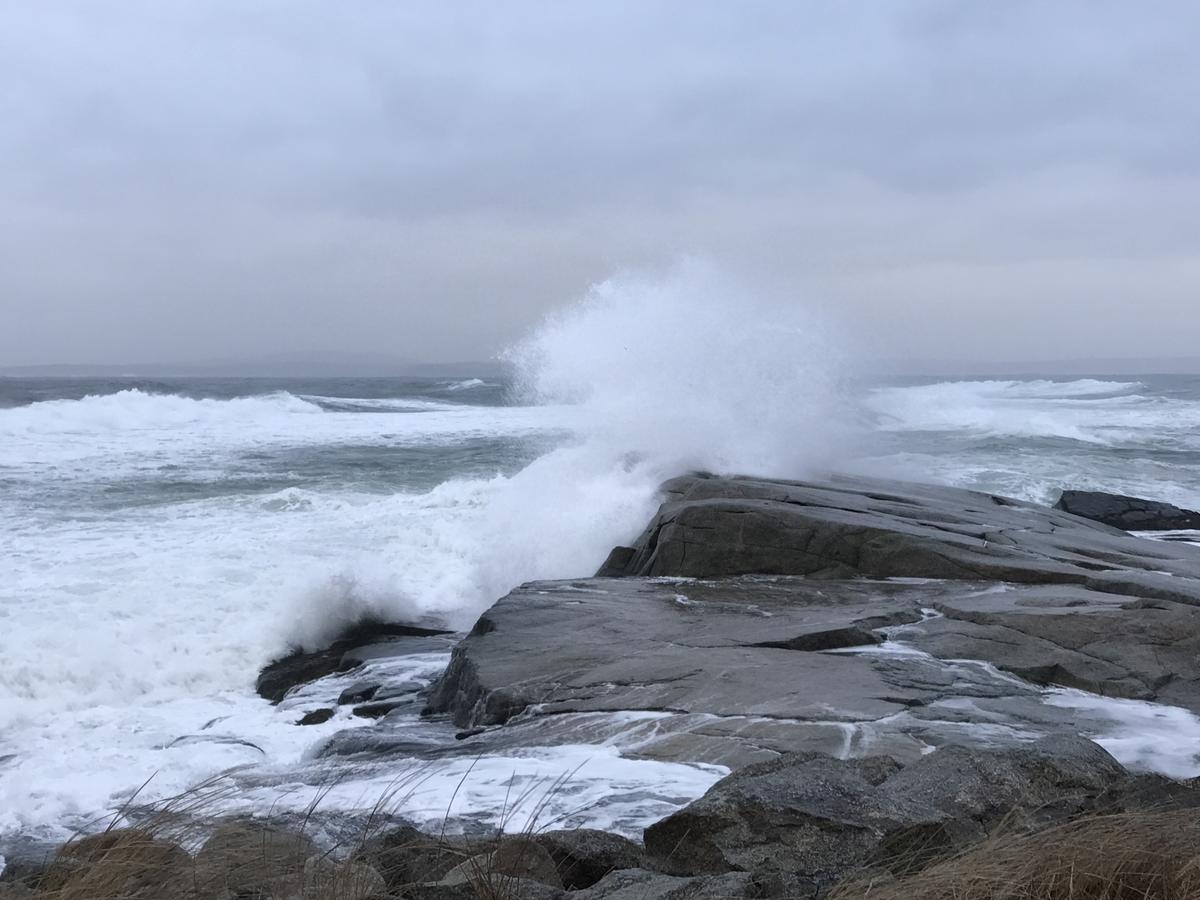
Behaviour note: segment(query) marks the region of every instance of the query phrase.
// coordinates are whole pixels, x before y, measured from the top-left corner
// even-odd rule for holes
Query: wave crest
[[[237,421],[258,422],[265,418],[320,413],[319,406],[284,391],[268,394],[227,399],[195,398],[176,394],[156,393],[130,388],[112,393],[89,395],[77,400],[51,400],[0,410],[0,433],[14,434],[20,432],[46,434],[130,430],[179,426],[218,421]]]

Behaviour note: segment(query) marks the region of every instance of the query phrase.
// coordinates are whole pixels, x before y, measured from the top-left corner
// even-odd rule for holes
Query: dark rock
[[[681,876],[742,870],[763,877],[776,874],[816,885],[827,884],[856,867],[899,860],[908,867],[978,840],[1003,819],[1007,825],[1031,827],[1065,819],[1095,806],[1099,799],[1128,777],[1123,768],[1098,746],[1082,738],[1060,737],[1005,751],[957,747],[941,749],[900,770],[888,759],[839,760],[813,754],[797,754],[745,768],[716,784],[705,796],[646,830],[646,850],[662,860],[665,870]]]
[[[477,886],[478,892],[485,895],[502,892],[506,882],[516,879],[528,880],[561,889],[563,885],[554,861],[548,851],[537,842],[527,837],[519,836],[507,836],[500,839],[493,849],[465,860],[444,875],[439,883],[450,885],[469,883]]]
[[[304,726],[322,724],[330,720],[335,714],[335,710],[331,708],[322,708],[307,712],[298,720],[296,724]]]
[[[613,871],[640,867],[643,861],[643,849],[631,841],[616,834],[590,829],[574,829],[539,833],[532,838],[551,855],[565,889],[574,890],[590,887]]]
[[[343,690],[337,700],[337,705],[345,705],[362,703],[372,700],[380,689],[381,684],[373,682],[359,682]]]
[[[1180,508],[1168,503],[1102,492],[1068,490],[1063,492],[1054,508],[1074,515],[1128,531],[1175,530],[1191,530],[1200,529],[1200,512]]]
[[[371,698],[376,701],[402,699],[411,699],[413,695],[423,691],[427,685],[420,682],[408,680],[385,685]]]
[[[352,709],[352,713],[355,717],[376,719],[380,718],[397,708],[408,705],[405,701],[390,700],[364,704],[357,706]]]
[[[1161,596],[1200,604],[1200,552],[1193,548],[1147,542],[1101,525],[1044,507],[959,489],[838,477],[825,484],[686,475],[663,486],[669,497],[636,544],[623,569],[610,559],[604,570],[607,575],[679,576],[704,578],[755,573],[832,578],[860,577],[905,577],[1087,585],[1094,589],[1150,596],[1130,586],[1158,589]]]
[[[402,826],[383,833],[369,840],[360,853],[361,858],[379,871],[391,891],[395,892],[410,885],[439,882],[452,869],[474,856],[487,850],[486,842],[462,837],[429,835],[410,826]]]
[[[399,636],[426,637],[449,634],[446,629],[373,621],[363,621],[346,630],[326,648],[312,652],[297,650],[265,666],[257,679],[256,689],[260,696],[277,704],[292,688],[341,671],[346,671],[359,665],[364,660],[353,657],[352,652],[357,647],[388,641]]]

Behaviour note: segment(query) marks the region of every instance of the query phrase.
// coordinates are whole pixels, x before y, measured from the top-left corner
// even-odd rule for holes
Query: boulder
[[[555,862],[547,850],[534,840],[522,836],[502,837],[494,849],[467,859],[446,873],[439,883],[446,885],[473,884],[484,894],[502,892],[506,883],[515,880],[535,881],[555,888],[563,888]]]
[[[628,839],[612,833],[591,829],[573,829],[538,833],[531,838],[550,854],[564,887],[571,891],[590,887],[613,871],[639,868],[644,855],[641,847]]]
[[[902,768],[888,758],[841,760],[810,753],[794,754],[746,768],[717,783],[699,800],[645,830],[646,851],[659,859],[665,870],[677,875],[700,875],[736,871],[753,873],[757,879],[778,878],[817,889],[864,865],[897,864],[908,868],[978,840],[999,823],[1030,827],[1063,820],[1090,808],[1129,776],[1102,748],[1080,737],[1056,737],[1023,747],[998,750],[960,747],[944,748]]]
[[[371,700],[380,689],[381,685],[377,682],[358,682],[348,687],[342,691],[337,700],[338,705],[345,705],[363,703]]]
[[[370,864],[382,875],[389,889],[394,892],[415,884],[439,882],[452,869],[474,856],[487,850],[486,844],[482,840],[450,836],[441,836],[426,834],[411,826],[405,825],[381,833],[368,841],[359,854],[360,861]]]
[[[1065,490],[1053,508],[1084,518],[1128,531],[1181,530],[1200,530],[1200,512],[1180,508],[1168,503],[1096,491]]]
[[[318,851],[311,839],[301,832],[276,826],[266,822],[246,819],[227,822],[218,826],[195,857],[195,882],[201,894],[219,896],[223,890],[238,896],[264,892],[281,877],[293,877],[302,872],[306,861]]]
[[[295,724],[305,726],[322,724],[332,719],[335,714],[335,710],[331,708],[319,708],[305,713]]]

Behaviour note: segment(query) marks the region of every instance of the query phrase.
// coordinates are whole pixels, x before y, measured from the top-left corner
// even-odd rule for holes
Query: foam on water
[[[1194,385],[1176,386],[1169,382],[1152,389],[1149,379],[1137,382],[1086,379],[1070,381],[951,381],[875,387],[864,400],[875,422],[875,450],[871,458],[851,464],[874,473],[971,487],[1043,503],[1053,503],[1063,488],[1102,490],[1151,497],[1187,506],[1200,505],[1200,399]]]
[[[520,581],[590,574],[613,545],[631,541],[653,512],[659,481],[690,468],[798,478],[849,465],[862,436],[832,330],[791,302],[759,300],[711,267],[689,263],[663,277],[613,279],[552,318],[511,351],[519,404],[471,405],[500,397],[495,385],[469,378],[389,397],[318,385],[206,399],[135,388],[0,408],[0,830],[46,828],[50,834],[74,818],[102,812],[157,772],[144,798],[166,795],[234,765],[282,775],[346,720],[296,729],[295,710],[269,706],[251,693],[258,667],[293,642],[312,647],[364,613],[402,619],[432,616],[466,628],[485,607]],[[862,445],[870,455],[859,467],[1046,500],[1061,486],[1123,490],[1197,507],[1200,400],[1184,393],[1167,395],[1135,382],[1038,380],[890,386],[865,400],[882,431]],[[534,748],[483,763],[479,790],[462,797],[484,808],[502,806],[501,788],[515,772],[525,785],[590,760],[578,800],[602,806],[588,822],[630,829],[705,790],[719,771],[625,759],[620,744],[599,748]],[[444,810],[462,772],[454,762],[432,774],[413,809]],[[369,773],[365,782],[340,784],[334,800],[352,805],[384,783]],[[216,719],[230,740],[175,743]],[[265,779],[249,800],[282,803],[285,787]]]
[[[689,467],[795,475],[816,472],[842,447],[837,369],[824,328],[793,306],[754,301],[735,283],[702,266],[687,265],[662,278],[609,281],[545,324],[512,352],[525,405],[483,407],[410,398],[339,397],[323,392],[201,399],[134,390],[0,409],[0,473],[16,502],[0,507],[0,669],[2,753],[0,830],[58,825],[76,815],[98,812],[158,772],[143,798],[163,795],[234,764],[291,763],[321,732],[297,728],[250,693],[259,667],[290,644],[316,645],[366,613],[404,620],[434,615],[462,628],[509,588],[529,579],[580,576],[594,571],[612,546],[633,538],[653,511],[658,482]],[[462,478],[451,470],[436,488],[383,490],[354,476],[352,449],[468,458],[470,441],[535,437],[553,446],[519,471]],[[235,743],[170,744],[224,714],[231,729],[266,752]],[[602,754],[612,778],[666,777],[653,766],[614,761],[616,750]],[[347,460],[334,479],[296,455],[324,449]],[[556,769],[551,750],[521,765]],[[186,498],[163,492],[179,481],[198,486]],[[469,380],[452,385],[462,397],[488,386]],[[692,769],[676,776],[703,790]]]
[[[1065,688],[1048,690],[1045,700],[1048,704],[1093,713],[1108,720],[1109,725],[1086,734],[1130,769],[1156,772],[1175,778],[1188,779],[1200,776],[1200,717],[1185,709],[1150,702],[1106,697],[1078,690]]]

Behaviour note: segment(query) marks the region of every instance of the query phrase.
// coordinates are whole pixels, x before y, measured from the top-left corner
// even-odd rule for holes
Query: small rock
[[[343,690],[337,700],[337,705],[346,705],[366,702],[372,699],[380,689],[379,683],[359,682]]]
[[[352,709],[352,714],[357,717],[364,718],[377,719],[382,717],[393,710],[406,704],[402,701],[381,701],[379,702],[369,703],[357,706]]]
[[[322,724],[330,720],[335,714],[335,710],[331,708],[322,708],[307,712],[296,724],[304,726]]]

